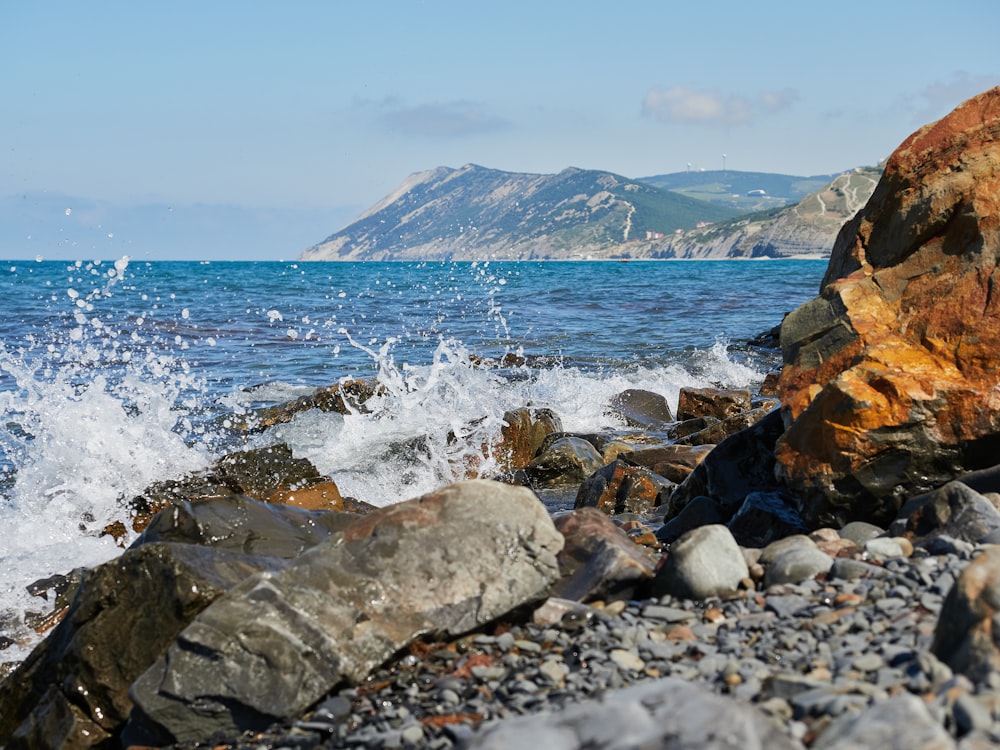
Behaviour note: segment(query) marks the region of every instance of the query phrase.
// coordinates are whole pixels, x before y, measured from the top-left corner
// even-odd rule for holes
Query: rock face
[[[775,447],[779,476],[799,499],[801,513],[811,525],[840,525],[853,518],[888,524],[905,497],[941,485],[961,471],[995,463],[1000,439],[1000,393],[996,371],[1000,346],[1000,269],[1000,91],[998,87],[966,102],[948,116],[912,134],[888,160],[883,177],[865,208],[839,232],[820,296],[787,316],[780,333],[785,365],[779,385],[786,431]]]
[[[295,716],[337,684],[362,680],[368,672],[421,634],[455,635],[483,624],[530,600],[541,598],[559,573],[556,557],[564,542],[538,499],[528,490],[476,479],[363,516],[337,536],[312,547],[281,572],[252,576],[199,614],[161,658],[134,683],[130,694],[136,705],[123,739],[130,744],[160,744],[209,736],[217,730],[238,731],[266,726],[275,718]]]

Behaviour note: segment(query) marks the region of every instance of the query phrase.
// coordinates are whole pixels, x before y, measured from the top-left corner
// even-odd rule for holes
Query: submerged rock
[[[961,472],[995,464],[1000,441],[1000,398],[996,375],[1000,335],[1000,178],[1000,87],[964,102],[948,116],[921,129],[906,139],[888,160],[884,175],[866,207],[840,231],[819,296],[790,314],[782,325],[781,342],[785,364],[779,386],[786,429],[776,448],[780,476],[799,500],[801,513],[810,524],[838,526],[849,520],[867,520],[882,525],[889,523],[906,497],[942,484]]]

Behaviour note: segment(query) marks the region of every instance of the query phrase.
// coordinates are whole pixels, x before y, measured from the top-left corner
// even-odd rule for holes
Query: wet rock
[[[465,750],[505,750],[522,747],[543,747],[549,750],[605,750],[645,747],[668,747],[672,750],[720,750],[734,748],[766,747],[775,750],[790,750],[802,747],[782,732],[765,715],[754,708],[716,695],[683,679],[668,677],[605,693],[601,698],[580,702],[561,711],[514,718],[495,724],[476,733],[462,745]]]
[[[303,510],[295,507],[264,503],[242,495],[231,495],[223,498],[178,503],[158,514],[133,544],[133,548],[156,542],[169,542],[205,546],[236,553],[291,559],[349,525],[354,515]]]
[[[869,203],[840,231],[819,296],[790,314],[782,325],[783,370],[779,387],[787,430],[775,448],[781,477],[800,502],[800,512],[810,525],[840,526],[853,519],[888,525],[906,497],[944,484],[962,472],[994,464],[1000,442],[1000,393],[996,389],[996,353],[1000,347],[1000,298],[994,293],[1000,274],[1000,87],[965,102],[943,119],[914,132],[893,154]]]
[[[602,456],[592,443],[581,437],[565,436],[554,441],[537,457],[529,464],[525,471],[532,482],[539,486],[550,486],[580,484],[595,472],[603,465]]]
[[[725,523],[715,500],[706,496],[700,496],[694,498],[689,502],[672,518],[656,531],[656,537],[661,543],[671,544],[686,533],[696,528],[707,525]]]
[[[727,524],[734,537],[741,546],[762,548],[777,540],[790,535],[802,533],[808,530],[787,493],[774,491],[770,492],[750,492],[739,509]]]
[[[279,717],[295,716],[338,683],[355,682],[415,638],[423,634],[454,635],[478,626],[520,605],[541,598],[558,575],[556,555],[564,543],[538,499],[527,489],[479,480],[455,484],[440,491],[364,515],[335,538],[310,548],[281,573],[255,575],[198,615],[157,662],[134,683],[131,694],[136,704],[124,737],[127,743],[146,745],[204,738],[219,730],[236,731],[265,727]]]
[[[622,418],[628,426],[650,430],[662,430],[675,420],[666,399],[660,394],[640,389],[627,389],[612,398],[608,408],[609,412]]]
[[[713,420],[711,424],[698,431],[682,436],[678,436],[677,443],[681,445],[714,445],[720,443],[726,438],[757,423],[772,411],[772,407],[762,407],[738,413],[721,420],[715,420],[711,417],[704,417],[699,419]],[[686,422],[682,425],[691,424]]]
[[[675,483],[681,483],[707,455],[716,446],[712,445],[691,446],[672,444],[640,448],[619,452],[618,457],[637,465],[643,466]]]
[[[739,389],[704,388],[685,388],[680,389],[678,398],[677,419],[681,421],[707,416],[723,420],[741,413],[750,410],[751,395],[749,390]]]
[[[645,513],[660,505],[664,498],[668,496],[675,485],[663,477],[658,476],[646,468],[634,465],[622,459],[618,459],[601,468],[581,484],[575,502],[575,508],[593,507],[610,516],[627,512]]]
[[[783,489],[774,476],[775,460],[773,450],[775,443],[784,430],[780,412],[775,410],[750,427],[734,434],[716,446],[672,494],[668,502],[668,518],[674,518],[691,499],[701,496],[711,497],[718,504],[720,517],[727,521],[735,514],[749,493],[756,491],[770,491]]]
[[[367,413],[366,403],[374,396],[384,392],[384,387],[375,380],[356,379],[318,389],[311,394],[299,398],[294,401],[258,410],[249,417],[240,421],[238,428],[249,431],[262,430],[275,425],[289,422],[295,415],[311,409],[342,414],[359,413]]]
[[[742,580],[749,576],[749,570],[743,555],[729,530],[724,526],[718,524],[699,527],[687,533],[676,541],[657,572],[652,588],[654,595],[669,595],[690,599],[704,599],[709,597],[730,595],[737,590]]]
[[[649,582],[654,574],[652,557],[638,546],[602,512],[593,508],[581,508],[555,518],[555,526],[565,539],[565,546],[558,556],[561,578],[553,587],[552,592],[555,596],[576,601],[585,601],[602,598],[611,600],[631,598],[636,588]]]
[[[562,431],[562,424],[557,415],[549,409],[532,409],[524,407],[506,412],[503,417],[504,425],[501,429],[501,440],[494,450],[501,471],[514,471],[525,469],[535,457],[548,435]]]
[[[256,449],[231,453],[219,459],[209,468],[180,479],[157,483],[129,501],[135,531],[141,532],[157,512],[177,502],[196,500],[208,500],[243,494],[257,499],[278,502],[291,500],[296,505],[296,491],[300,502],[324,509],[343,509],[343,500],[334,483],[319,473],[310,461],[294,457],[290,448],[283,443]]]
[[[0,738],[16,731],[41,747],[88,747],[116,734],[133,708],[128,693],[130,684],[160,656],[195,615],[247,577],[262,570],[280,570],[286,561],[182,544],[152,543],[128,550],[121,557],[85,572],[66,617],[0,687]]]
[[[931,652],[954,671],[959,672],[976,681],[984,680],[990,673],[1000,670],[1000,636],[996,624],[1000,611],[1000,545],[989,545],[963,570],[945,598],[935,629]]]

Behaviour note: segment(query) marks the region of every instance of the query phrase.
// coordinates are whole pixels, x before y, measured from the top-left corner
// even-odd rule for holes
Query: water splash
[[[29,597],[24,587],[40,578],[107,561],[122,551],[104,529],[116,521],[129,526],[125,502],[157,480],[174,477],[204,466],[208,457],[188,443],[200,429],[192,422],[191,395],[201,386],[185,361],[148,344],[141,316],[126,322],[101,307],[126,277],[128,259],[121,259],[106,271],[90,274],[96,266],[72,265],[66,291],[53,294],[42,325],[16,344],[6,343],[0,349],[0,408],[4,416],[0,439],[0,619],[20,620],[23,611],[47,609],[44,601]],[[10,648],[3,658],[20,658]],[[33,637],[22,632],[26,645]]]

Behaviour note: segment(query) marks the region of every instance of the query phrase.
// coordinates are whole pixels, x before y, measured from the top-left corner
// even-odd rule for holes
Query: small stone
[[[645,662],[634,653],[624,649],[612,649],[609,655],[612,661],[620,668],[637,672],[645,669]]]

